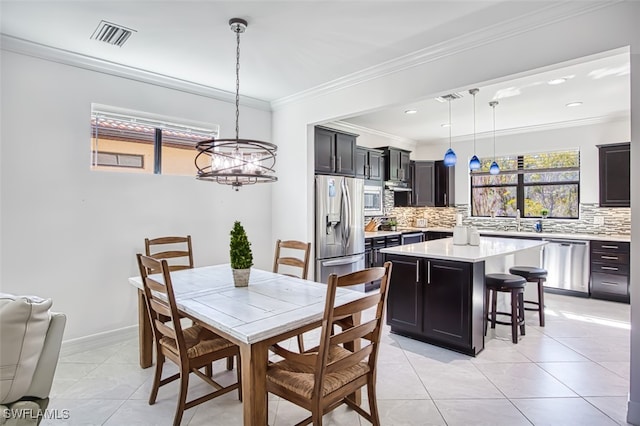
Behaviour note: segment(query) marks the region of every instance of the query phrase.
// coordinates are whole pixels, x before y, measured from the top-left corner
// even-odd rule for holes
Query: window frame
[[[500,174],[517,174],[517,179],[516,183],[474,185],[473,180],[474,176],[493,176],[487,171],[470,171],[469,175],[470,189],[470,216],[480,218],[494,217],[493,216],[473,215],[473,193],[475,188],[516,188],[516,207],[520,212],[520,218],[542,218],[542,216],[525,216],[525,188],[529,187],[550,186],[560,186],[575,185],[577,188],[577,195],[578,213],[576,217],[549,216],[546,218],[559,219],[565,219],[574,220],[579,219],[580,211],[579,207],[580,203],[580,151],[575,149],[578,159],[578,166],[574,167],[541,168],[531,169],[524,168],[524,157],[528,155],[545,154],[553,153],[553,151],[547,152],[523,154],[516,155],[517,163],[517,169],[513,170],[501,171]],[[532,173],[569,172],[574,172],[578,172],[578,180],[551,182],[525,182],[525,175]],[[517,216],[494,216],[501,218],[514,218]],[[514,155],[506,155],[505,158],[514,157]],[[568,152],[571,150],[567,150],[562,152]]]

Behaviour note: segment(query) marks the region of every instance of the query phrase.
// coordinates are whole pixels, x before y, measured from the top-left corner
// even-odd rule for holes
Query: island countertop
[[[454,245],[452,238],[441,239],[387,248],[380,250],[381,253],[407,256],[467,262],[477,262],[486,260],[495,257],[499,257],[534,248],[540,248],[545,245],[548,241],[508,238],[480,237],[480,246],[462,245]]]

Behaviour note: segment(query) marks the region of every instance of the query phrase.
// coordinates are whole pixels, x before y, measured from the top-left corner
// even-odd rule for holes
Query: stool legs
[[[538,282],[538,300],[539,306],[538,304],[539,316],[539,324],[542,328],[543,327],[545,326],[544,303],[544,290],[543,285],[544,279],[539,279]]]
[[[512,341],[516,345],[518,342],[518,330],[523,337],[525,334],[524,293],[523,289],[518,289],[506,290],[510,293],[511,299],[511,313],[503,312],[497,312],[497,300],[498,290],[491,288],[487,288],[485,298],[485,305],[489,310],[489,303],[491,306],[490,311],[488,311],[485,317],[484,331],[486,336],[489,321],[491,324],[491,328],[495,329],[496,323],[511,325]],[[498,313],[502,315],[508,315],[510,318],[510,323],[498,321],[497,316]]]
[[[521,292],[517,294],[518,300],[518,310],[519,316],[520,332],[523,337],[526,334],[525,331],[525,323],[524,294],[525,293]]]

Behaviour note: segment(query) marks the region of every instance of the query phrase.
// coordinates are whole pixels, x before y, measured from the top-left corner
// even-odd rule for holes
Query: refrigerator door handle
[[[346,249],[349,245],[349,242],[351,230],[350,226],[351,214],[350,200],[348,187],[346,183],[346,179],[342,179],[342,195],[343,209],[343,213],[345,213],[342,218],[343,228],[343,246],[346,253]]]
[[[351,256],[347,258],[343,258],[334,260],[323,261],[321,266],[336,266],[345,265],[353,263],[355,263],[364,259],[364,254],[360,254],[362,255]]]

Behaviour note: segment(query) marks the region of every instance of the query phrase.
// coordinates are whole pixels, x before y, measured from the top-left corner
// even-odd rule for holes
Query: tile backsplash
[[[602,208],[595,204],[580,204],[580,219],[543,219],[543,232],[557,233],[605,235],[630,235],[631,225],[631,208]],[[462,216],[464,225],[472,225],[481,229],[516,230],[516,222],[514,218],[483,218],[470,217],[469,205],[457,205],[456,207],[444,208],[434,208],[430,207],[420,208],[404,208],[400,207],[388,209],[385,213],[389,216],[395,216],[399,226],[414,226],[415,218],[426,218],[428,228],[452,228],[455,224],[457,213]],[[534,224],[540,219],[536,218],[528,219],[524,217],[521,221],[521,230],[533,232]],[[596,224],[595,218],[601,218],[604,224]]]

